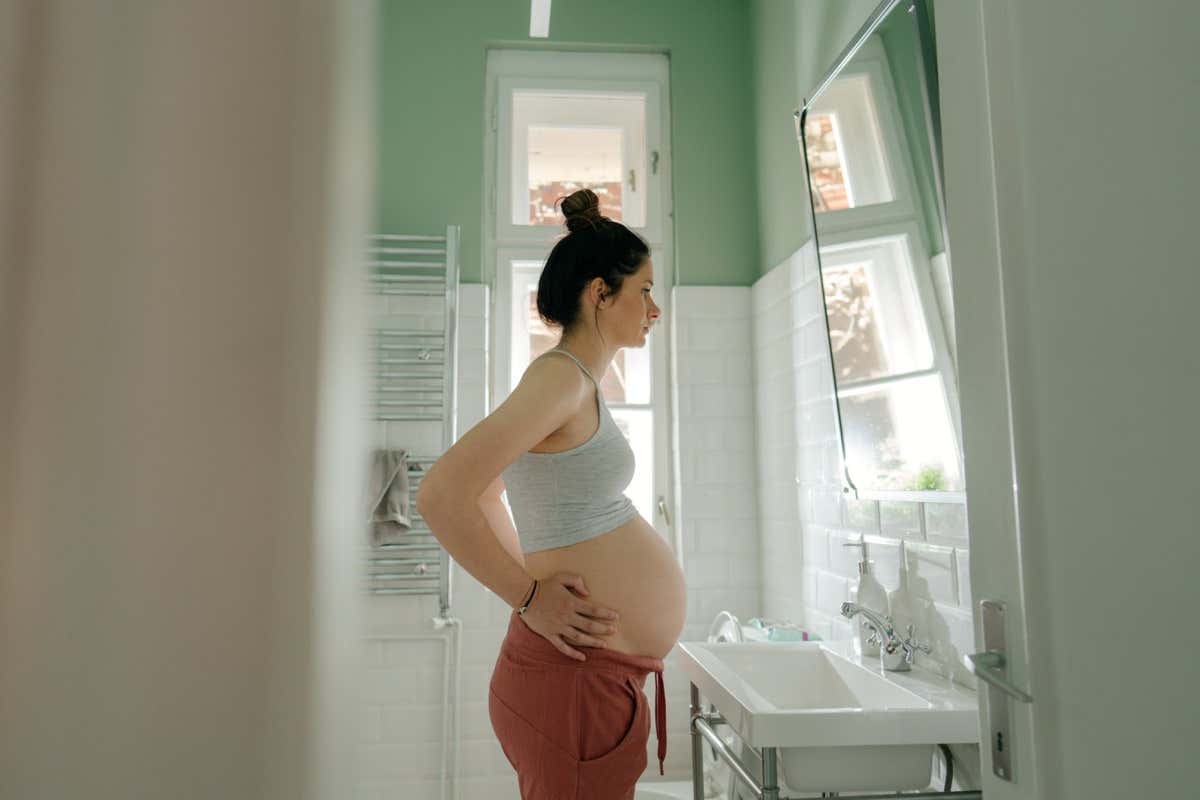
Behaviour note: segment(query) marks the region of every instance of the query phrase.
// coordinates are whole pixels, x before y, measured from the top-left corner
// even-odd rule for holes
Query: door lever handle
[[[964,655],[962,660],[965,667],[977,677],[1008,695],[1022,702],[1029,703],[1034,702],[1032,696],[1010,682],[1000,672],[1006,666],[1006,658],[1003,652],[994,650],[986,650],[979,653]]]
[[[1031,704],[1033,699],[1029,694],[1011,683],[1008,677],[1006,653],[1007,649],[1005,628],[1006,606],[1002,600],[984,598],[980,603],[983,651],[963,656],[962,660],[967,669],[986,684],[988,734],[993,775],[1010,783],[1016,780],[1012,758],[1015,743],[1010,718],[1010,699]]]
[[[667,526],[671,528],[671,519],[668,507],[665,500],[664,496],[660,495],[657,500],[658,509],[660,514],[662,515]]]

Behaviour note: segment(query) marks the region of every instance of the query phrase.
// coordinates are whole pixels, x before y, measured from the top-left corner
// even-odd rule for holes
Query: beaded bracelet
[[[535,578],[529,595],[529,596],[517,610],[517,614],[523,616],[524,613],[528,608],[536,593],[538,582]]]

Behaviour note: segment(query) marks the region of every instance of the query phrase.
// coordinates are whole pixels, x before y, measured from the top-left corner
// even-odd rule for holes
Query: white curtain
[[[121,2],[0,0],[0,796],[6,798],[345,798],[353,795],[353,750],[361,717],[353,689],[361,640],[357,490],[366,468],[364,338],[357,254],[371,216],[372,4],[331,0]]]

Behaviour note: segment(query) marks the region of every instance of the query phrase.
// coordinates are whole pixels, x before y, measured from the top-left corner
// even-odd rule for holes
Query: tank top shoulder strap
[[[573,354],[568,351],[558,348],[553,348],[545,352],[550,353],[560,353],[567,356],[573,360],[594,384],[598,391],[599,387],[599,384],[583,363]]]

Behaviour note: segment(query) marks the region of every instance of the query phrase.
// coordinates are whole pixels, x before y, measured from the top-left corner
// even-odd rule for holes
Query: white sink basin
[[[680,642],[681,665],[704,699],[713,704],[744,743],[756,748],[776,747],[783,792],[899,790],[924,788],[930,781],[934,746],[939,743],[978,742],[979,719],[975,693],[916,667],[910,672],[883,672],[877,658],[862,658],[853,642]]]

